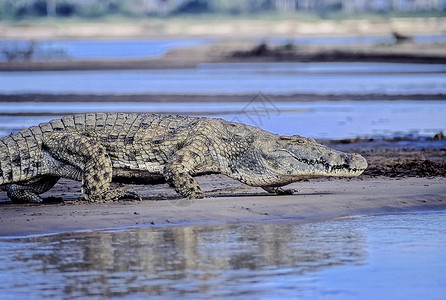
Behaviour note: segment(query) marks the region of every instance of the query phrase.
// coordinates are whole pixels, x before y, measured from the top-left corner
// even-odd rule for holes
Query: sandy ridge
[[[286,196],[270,196],[258,188],[251,188],[229,180],[223,180],[219,177],[207,176],[199,179],[209,198],[191,201],[178,198],[166,185],[150,186],[127,186],[143,195],[144,201],[121,201],[109,203],[93,204],[80,201],[67,201],[57,204],[21,205],[5,202],[7,198],[4,192],[0,192],[0,218],[0,236],[19,236],[37,234],[48,234],[71,231],[116,228],[131,226],[150,226],[181,225],[199,223],[211,224],[222,223],[289,222],[311,222],[340,217],[370,214],[396,213],[417,210],[433,210],[446,209],[446,177],[430,178],[417,178],[413,177],[394,179],[383,177],[346,180],[318,180],[295,183],[289,187],[299,189],[297,194]],[[78,196],[79,184],[74,182],[63,182],[50,194],[56,196],[60,190],[65,191],[64,199],[73,200]]]

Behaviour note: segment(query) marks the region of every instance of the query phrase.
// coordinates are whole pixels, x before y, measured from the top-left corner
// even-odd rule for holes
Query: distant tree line
[[[206,13],[235,14],[242,14],[259,13],[269,11],[287,12],[300,11],[340,11],[350,13],[362,11],[446,11],[446,0],[240,0],[236,1],[224,0],[96,0],[0,0],[0,19],[19,19],[29,17],[68,17],[75,16],[83,18],[94,18],[109,15],[119,15],[131,17],[146,16],[162,16],[182,14],[187,13],[191,14]]]

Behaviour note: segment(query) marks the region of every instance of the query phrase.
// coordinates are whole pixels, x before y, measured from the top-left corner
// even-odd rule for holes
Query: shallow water
[[[78,103],[67,102],[47,103],[20,103],[8,102],[0,103],[0,136],[67,114],[82,112],[109,111],[185,114],[203,116],[220,117],[253,125],[281,134],[297,134],[319,138],[341,138],[361,136],[387,136],[412,134],[430,136],[440,131],[446,131],[446,106],[443,101],[363,101],[279,103],[272,96],[264,97],[263,95],[286,95],[296,93],[331,94],[357,94],[366,96],[371,93],[386,94],[423,95],[446,94],[446,65],[380,63],[242,63],[238,64],[202,64],[195,69],[183,70],[51,72],[0,72],[0,94],[41,93],[53,93],[136,94],[140,93],[159,94],[181,94],[186,98],[192,94],[260,94],[247,103]]]
[[[141,58],[161,56],[169,50],[202,45],[211,42],[211,39],[200,39],[171,39],[147,40],[141,39],[119,40],[62,40],[42,41],[34,43],[35,51],[33,60],[70,59],[110,59]],[[4,40],[0,42],[0,49],[6,50],[19,49],[26,49],[30,46],[30,41],[18,40]],[[5,55],[0,51],[0,61],[6,60]]]
[[[420,94],[429,95],[446,93],[446,65],[401,64],[389,63],[241,63],[237,64],[203,64],[194,69],[174,70],[66,71],[18,72],[0,72],[0,93],[5,94],[36,93],[63,94],[135,94],[144,93],[157,94],[204,95],[227,94],[255,94],[261,92],[265,94],[286,95],[299,93],[322,94],[392,94],[407,95]]]
[[[248,103],[133,103],[129,102],[115,103],[54,103],[0,102],[0,137],[15,131],[68,114],[83,112],[93,112],[104,111],[162,113],[180,114],[223,118],[229,121],[235,121],[257,126],[276,133],[286,135],[298,134],[318,138],[343,138],[361,136],[384,136],[407,135],[432,136],[441,131],[446,132],[446,103],[442,101],[373,101],[309,102],[289,103],[275,102],[273,97],[267,97],[258,96]]]
[[[282,224],[193,225],[155,226],[18,238],[0,238],[0,299],[100,299],[107,298],[130,299],[180,299],[281,299],[285,298],[317,299],[442,299],[446,293],[446,212],[432,212],[408,214],[349,218],[310,224],[300,224],[292,221]]]

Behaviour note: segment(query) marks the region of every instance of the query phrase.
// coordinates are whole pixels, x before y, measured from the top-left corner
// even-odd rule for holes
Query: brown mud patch
[[[439,176],[446,177],[446,150],[424,150],[416,151],[396,149],[384,149],[382,150],[374,150],[360,151],[363,156],[367,159],[369,166],[364,173],[364,175],[375,176],[398,177],[432,177]]]
[[[327,48],[302,46],[292,44],[283,46],[273,46],[262,43],[254,46],[250,49],[239,51],[235,51],[230,55],[235,59],[244,59],[247,61],[295,62],[381,62],[404,63],[413,63],[442,64],[446,63],[446,55],[439,53],[427,53],[414,44],[412,51],[406,51],[396,46],[393,50],[389,45],[387,50],[384,46],[377,46],[373,47],[369,46],[341,47],[343,46],[336,47],[332,46]]]
[[[362,176],[406,177],[446,177],[446,142],[443,132],[439,132],[432,137],[397,137],[385,139],[373,138],[366,138],[346,139],[330,141],[321,141],[329,146],[342,151],[359,153],[365,157],[369,166],[364,172]]]

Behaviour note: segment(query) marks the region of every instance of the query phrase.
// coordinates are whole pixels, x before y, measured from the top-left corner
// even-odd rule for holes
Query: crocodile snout
[[[362,155],[355,153],[353,154],[351,154],[349,161],[349,165],[351,169],[356,169],[354,170],[362,171],[366,169],[368,165],[367,161],[366,160]]]

